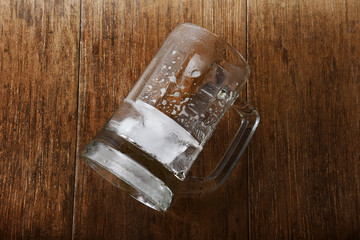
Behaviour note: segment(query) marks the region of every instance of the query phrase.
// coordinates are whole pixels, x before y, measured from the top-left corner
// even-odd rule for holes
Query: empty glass
[[[182,192],[196,193],[209,191],[214,189],[225,180],[238,161],[240,156],[246,147],[256,128],[259,121],[258,113],[244,101],[234,104],[249,76],[250,70],[244,59],[235,49],[215,35],[207,30],[192,24],[181,24],[169,36],[134,87],[107,124],[85,148],[82,155],[87,162],[100,174],[112,183],[126,191],[137,200],[159,211],[166,211],[170,205],[175,193]],[[187,173],[222,117],[231,106],[242,116],[241,125],[232,143],[229,147],[223,158],[211,175],[204,178],[186,178]]]

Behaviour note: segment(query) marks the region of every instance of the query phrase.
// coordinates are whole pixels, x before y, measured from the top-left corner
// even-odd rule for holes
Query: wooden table
[[[281,1],[269,0],[189,1],[185,0],[163,1],[148,0],[120,1],[59,0],[55,1],[5,0],[0,3],[0,239],[263,239],[360,239],[360,2],[356,0]],[[257,108],[261,116],[261,123],[247,151],[226,183],[217,191],[201,197],[178,197],[167,213],[159,213],[140,204],[96,174],[80,157],[81,150],[110,117],[144,70],[172,29],[182,22],[191,22],[215,32],[244,54],[252,69],[252,74],[244,94]],[[215,137],[204,157],[219,157],[233,129],[231,117],[227,116],[222,124],[223,134]],[[204,169],[213,166],[212,162],[204,165]]]

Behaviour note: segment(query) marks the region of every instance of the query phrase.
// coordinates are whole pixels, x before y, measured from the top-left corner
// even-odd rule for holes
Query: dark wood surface
[[[360,239],[360,4],[358,0],[280,1],[205,1],[154,1],[66,1],[0,1],[0,239],[299,239]],[[193,22],[218,34],[245,55],[252,69],[252,75],[244,94],[257,108],[261,116],[261,123],[246,153],[226,183],[218,191],[199,197],[177,197],[167,213],[159,213],[142,205],[113,186],[90,169],[80,157],[81,151],[107,121],[130,90],[173,28],[182,22]],[[228,114],[196,166],[200,172],[210,170],[220,157],[235,130],[232,116]]]
[[[74,174],[76,139],[78,73],[79,63],[79,23],[80,3],[75,1],[60,1],[56,2],[40,1],[0,1],[0,144],[0,238],[5,239],[38,238],[47,239],[56,238],[60,239],[71,238],[73,208]]]
[[[360,1],[303,1],[299,3],[285,4],[280,1],[263,1],[249,3],[248,24],[248,58],[253,70],[252,80],[249,84],[249,98],[257,107],[263,118],[250,149],[248,178],[249,182],[249,222],[251,238],[261,239],[268,235],[278,239],[292,238],[307,239],[360,239],[360,55]]]

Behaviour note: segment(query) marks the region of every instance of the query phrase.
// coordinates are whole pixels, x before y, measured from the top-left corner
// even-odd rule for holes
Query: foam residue
[[[140,113],[141,117],[129,117],[120,122],[110,121],[110,123],[117,133],[130,139],[147,152],[152,155],[161,162],[168,165],[189,147],[200,148],[199,143],[183,128],[173,120],[155,108],[139,100],[135,102],[127,99],[125,101],[129,103]]]

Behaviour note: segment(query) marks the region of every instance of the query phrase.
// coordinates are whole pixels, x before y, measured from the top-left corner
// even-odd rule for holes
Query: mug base
[[[140,202],[158,211],[166,212],[172,201],[173,194],[169,187],[166,186],[165,183],[155,176],[147,169],[135,161],[129,156],[117,150],[110,146],[98,141],[92,141],[84,149],[82,156],[86,161],[95,171],[106,179],[115,186],[123,190]]]

